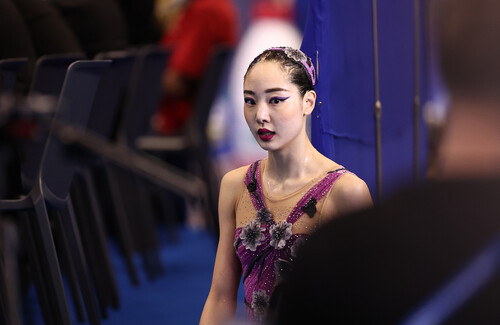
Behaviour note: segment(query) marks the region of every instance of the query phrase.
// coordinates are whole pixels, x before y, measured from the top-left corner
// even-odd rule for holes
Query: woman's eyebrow
[[[265,93],[279,92],[283,91],[287,92],[288,90],[283,88],[279,88],[280,87],[276,88],[272,88],[265,90]]]
[[[287,92],[290,90],[283,88],[278,87],[274,88],[266,89],[265,92],[266,93],[280,92],[283,91]],[[244,90],[244,94],[253,95],[255,95],[255,92],[250,90]]]

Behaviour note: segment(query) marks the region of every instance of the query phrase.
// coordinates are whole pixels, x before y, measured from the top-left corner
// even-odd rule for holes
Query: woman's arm
[[[224,324],[233,319],[237,304],[237,293],[241,275],[241,266],[234,249],[235,219],[235,203],[239,192],[237,189],[243,178],[236,170],[225,175],[221,182],[219,201],[219,213],[220,235],[216,257],[211,288],[201,316],[200,325],[215,325]]]

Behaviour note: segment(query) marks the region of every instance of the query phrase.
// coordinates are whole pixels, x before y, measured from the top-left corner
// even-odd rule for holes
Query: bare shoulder
[[[346,199],[350,198],[355,199],[359,198],[361,199],[365,197],[366,195],[370,195],[368,187],[364,181],[360,178],[354,174],[350,173],[345,173],[338,179],[333,189],[332,189],[339,198]],[[371,202],[371,196],[370,199]]]
[[[328,210],[332,216],[340,215],[373,206],[371,195],[367,185],[361,178],[351,173],[345,173],[335,182],[328,199],[327,206],[329,206]]]
[[[236,189],[236,188],[241,186],[241,184],[244,180],[247,171],[250,165],[240,167],[232,170],[226,173],[223,177],[221,181],[221,190],[224,189]]]
[[[238,196],[244,188],[243,184],[246,172],[249,166],[244,166],[239,168],[232,170],[226,173],[222,178],[220,186],[219,199],[219,208],[222,205],[227,207],[229,206],[233,206],[233,208]]]

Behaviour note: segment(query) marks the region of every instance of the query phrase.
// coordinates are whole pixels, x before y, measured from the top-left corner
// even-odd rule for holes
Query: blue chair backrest
[[[207,125],[211,109],[214,103],[216,98],[219,94],[219,90],[222,80],[227,74],[228,64],[234,51],[229,47],[219,46],[214,49],[211,59],[205,71],[199,87],[194,106],[194,116],[196,128],[201,132],[205,132]]]
[[[106,68],[110,65],[111,61],[105,60],[95,60],[93,61],[79,61],[72,63],[68,69],[59,100],[55,120],[72,126],[84,128],[86,127],[94,99],[101,75]],[[75,169],[74,163],[68,153],[67,147],[51,132],[47,141],[42,160],[41,169],[39,176],[43,184],[44,195],[49,204],[57,206],[58,202],[66,200],[68,196],[69,190]]]
[[[28,58],[13,58],[11,59],[6,59],[0,60],[0,92],[4,92],[7,93],[12,94],[19,70],[28,63]]]
[[[121,141],[131,148],[135,147],[135,141],[139,136],[147,134],[150,129],[150,122],[153,115],[158,108],[162,89],[162,75],[165,68],[168,52],[166,49],[155,46],[148,46],[139,50],[137,59],[133,69],[129,91],[129,95],[123,117],[119,132],[120,132]]]
[[[125,51],[121,52],[115,52],[101,53],[96,56],[96,59],[112,59],[110,67],[103,72],[99,86],[97,91],[88,125],[88,129],[93,131],[110,140],[116,136],[116,130],[119,119],[119,115],[123,111],[131,76],[133,66],[136,59],[136,54],[132,51]]]
[[[85,57],[83,54],[75,53],[77,54],[62,54],[46,55],[39,58],[36,63],[34,73],[29,92],[29,97],[36,98],[36,95],[43,95],[52,96],[55,102],[58,100],[68,68],[72,63]],[[23,186],[26,192],[31,189],[40,169],[40,164],[47,139],[45,134],[39,134],[37,138],[23,142],[23,155],[21,158],[21,175]]]
[[[82,53],[75,53],[73,54],[64,54],[44,55],[37,60],[33,77],[30,88],[30,94],[40,94],[58,97],[60,93],[68,66],[75,61],[84,59],[85,55]]]

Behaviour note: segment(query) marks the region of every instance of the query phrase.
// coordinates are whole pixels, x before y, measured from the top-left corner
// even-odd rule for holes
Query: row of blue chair
[[[59,265],[59,261],[54,242],[53,232],[62,243],[63,255],[73,260],[66,263],[71,270],[68,274],[71,281],[78,282],[90,322],[94,324],[99,323],[95,301],[90,290],[90,281],[76,224],[70,198],[68,194],[74,172],[74,164],[64,162],[68,159],[59,139],[50,130],[46,136],[40,136],[35,142],[27,144],[23,149],[26,158],[21,166],[22,180],[26,191],[17,199],[0,200],[0,211],[18,211],[23,234],[30,234],[21,238],[26,244],[38,297],[46,323],[55,324],[70,324],[71,320]],[[88,119],[101,73],[109,65],[110,61],[76,61],[67,67],[67,73],[61,86],[53,120],[75,125],[84,126]],[[37,71],[30,90],[37,91],[37,86],[44,87],[49,85],[38,82],[43,78]],[[53,228],[49,219],[49,211],[54,213]]]
[[[56,99],[54,113],[40,120],[40,130],[47,130],[42,136],[20,141],[24,157],[21,168],[24,191],[19,198],[0,200],[0,211],[13,213],[33,270],[32,275],[46,324],[72,324],[60,269],[65,273],[78,322],[87,319],[90,324],[100,324],[101,317],[106,317],[108,307],[119,308],[119,292],[107,249],[107,238],[109,231],[104,224],[112,222],[133,284],[140,283],[132,255],[137,252],[141,254],[148,277],[153,278],[163,272],[158,253],[157,227],[149,196],[151,190],[175,192],[188,199],[202,202],[210,225],[217,230],[216,204],[217,182],[214,178],[208,145],[204,132],[211,104],[230,52],[225,49],[218,51],[202,83],[193,121],[181,139],[182,147],[138,148],[139,140],[149,133],[150,119],[156,108],[160,94],[160,78],[169,52],[153,46],[128,51],[101,53],[92,60],[86,60],[82,54],[58,55],[41,57],[37,62],[29,94],[30,99],[43,94]],[[174,167],[144,152],[143,149],[182,151],[199,164],[201,173],[196,175]],[[0,89],[5,93],[13,93],[16,72],[26,63],[26,59],[0,60]],[[4,317],[12,324],[20,323],[18,300],[12,286],[3,286],[2,297],[11,297],[9,308],[3,308]],[[6,266],[2,275],[5,283],[15,276]],[[163,138],[165,145],[170,140]],[[109,210],[114,216],[110,219]]]

